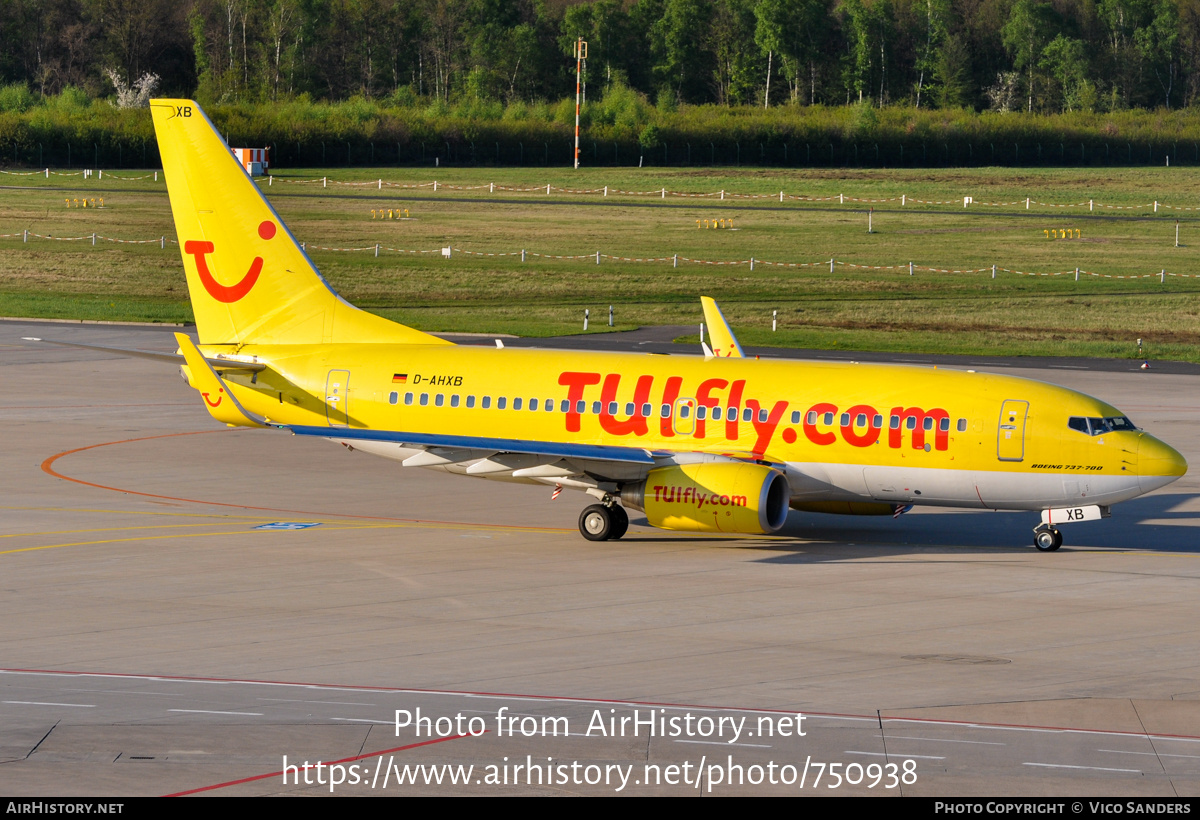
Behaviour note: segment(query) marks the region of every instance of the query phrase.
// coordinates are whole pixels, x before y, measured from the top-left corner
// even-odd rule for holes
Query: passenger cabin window
[[[506,397],[497,397],[496,402],[496,410],[502,410],[506,409],[506,405],[507,401]]]
[[[427,406],[429,401],[429,394],[425,393],[422,393],[419,402],[421,406]]]
[[[707,416],[707,407],[704,405],[699,405],[696,409],[696,420],[705,420]]]
[[[440,407],[444,406],[444,401],[445,399],[444,394],[436,394],[435,399],[435,406]]]
[[[529,410],[534,411],[538,410],[538,399],[532,398],[529,402]],[[520,409],[517,405],[513,409]]]
[[[817,419],[818,415],[816,411],[810,410],[807,415],[807,423],[810,425],[814,425],[817,423]]]
[[[414,394],[411,392],[406,392],[404,399],[404,405],[412,405],[414,400]]]
[[[592,404],[592,415],[600,415],[602,411],[602,403],[598,401],[594,401]]]
[[[581,415],[586,413],[587,403],[583,400],[577,400],[576,405],[575,412]]]
[[[824,414],[824,419],[823,423],[826,425],[833,425],[833,413],[829,412]]]
[[[514,411],[518,411],[522,409],[522,404],[523,400],[518,397],[513,398],[512,408]],[[501,403],[505,400],[501,399],[500,401]]]
[[[742,420],[746,422],[752,421],[753,416],[753,412],[752,408],[747,407],[743,409],[743,415]]]
[[[965,432],[967,429],[967,421],[964,417],[957,420],[957,432]]]
[[[793,411],[791,415],[791,424],[800,424],[801,415],[800,411]],[[816,415],[811,413],[810,413],[810,415]]]
[[[457,394],[453,394],[450,399],[450,406],[453,408],[457,408],[460,403],[460,396]]]
[[[846,427],[850,425],[850,415],[847,413],[842,413],[840,417],[839,422],[841,427]]]
[[[644,403],[641,408],[641,416],[645,418],[651,417],[653,410],[652,405],[648,403]]]
[[[625,407],[625,413],[627,416],[631,416],[635,415],[636,411],[636,407],[634,403],[627,403]]]
[[[948,432],[950,428],[950,421],[948,417],[939,420],[939,430],[943,432]]]
[[[399,397],[397,392],[391,392],[389,395],[389,404],[394,405],[398,404]]]
[[[475,395],[467,395],[465,405],[468,409],[475,407],[476,399]]]
[[[882,429],[883,423],[883,415],[877,414],[873,416],[872,423],[872,427],[875,429]]]
[[[491,396],[483,396],[481,399],[481,409],[489,409],[491,404]]]
[[[566,413],[570,412],[570,401],[565,399],[561,401],[560,409],[562,413]],[[583,412],[580,410],[576,412]]]
[[[554,412],[554,399],[545,399],[543,405],[545,412]],[[565,403],[564,401],[564,413],[565,411]]]
[[[671,404],[662,404],[660,410],[660,414],[661,418],[669,418],[671,415]]]

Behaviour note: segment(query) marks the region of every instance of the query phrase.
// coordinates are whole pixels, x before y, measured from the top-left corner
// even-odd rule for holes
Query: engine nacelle
[[[645,512],[649,524],[662,529],[687,531],[765,534],[775,532],[785,524],[789,507],[790,489],[784,473],[763,465],[735,462],[704,462],[659,468],[650,471],[645,481],[621,488],[621,500],[625,505]]]

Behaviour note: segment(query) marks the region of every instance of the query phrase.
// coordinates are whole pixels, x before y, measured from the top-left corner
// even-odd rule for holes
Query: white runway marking
[[[85,708],[96,708],[95,705],[87,704],[77,704],[50,702],[37,702],[15,701],[5,701],[2,703],[14,705],[28,705],[51,706],[62,707]]]
[[[1054,764],[1031,762],[1024,762],[1023,765],[1032,767],[1055,768],[1077,770],[1087,770],[1128,773],[1135,773],[1142,774],[1141,770],[1099,767],[1059,764]]]
[[[989,745],[1005,746],[1006,744],[999,742],[993,742],[936,738],[931,738],[911,736],[893,736],[888,736],[888,739],[904,739],[933,742],[963,743],[964,744]]]

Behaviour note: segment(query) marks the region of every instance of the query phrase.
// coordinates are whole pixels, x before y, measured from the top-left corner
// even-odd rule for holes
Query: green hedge
[[[582,156],[589,165],[755,165],[785,167],[1079,166],[1137,165],[1200,164],[1200,110],[1047,115],[866,107],[756,107],[684,106],[672,111],[658,111],[633,91],[622,89],[585,108],[581,141]],[[276,167],[424,165],[564,165],[572,161],[574,100],[535,104],[392,105],[358,99],[332,105],[299,100],[278,104],[213,106],[208,113],[234,146],[271,146]],[[34,167],[156,167],[159,163],[149,110],[119,110],[106,101],[91,101],[66,92],[23,110],[0,111],[0,164]]]

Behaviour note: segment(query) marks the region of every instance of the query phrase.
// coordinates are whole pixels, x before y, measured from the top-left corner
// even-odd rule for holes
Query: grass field
[[[546,335],[581,332],[584,308],[591,309],[593,331],[607,330],[607,305],[614,305],[618,330],[649,324],[699,324],[699,294],[716,296],[744,344],[828,348],[1041,355],[1134,356],[1139,337],[1152,357],[1200,361],[1200,279],[1159,273],[1200,275],[1200,211],[1134,208],[1154,202],[1200,209],[1196,171],[1182,169],[799,172],[636,169],[443,169],[332,169],[331,180],[439,181],[440,191],[291,183],[285,175],[264,190],[335,289],[355,304],[422,329]],[[0,240],[0,311],[1,315],[145,321],[187,321],[191,315],[163,182],[0,176],[0,206],[0,234],[19,234]],[[593,188],[773,194],[760,199],[698,199],[446,190],[446,186],[488,184]],[[797,195],[947,201],[958,204],[877,203],[868,234],[866,203],[778,201],[779,190]],[[20,238],[24,231],[57,237],[91,236],[157,240],[150,245]],[[67,208],[63,201],[84,195],[104,198],[104,209]],[[385,248],[433,251],[445,246],[492,256],[395,253]],[[408,208],[411,220],[373,220],[372,209]],[[614,257],[669,258],[664,262],[595,261],[595,252]],[[696,228],[705,219],[732,219],[733,229]],[[1021,205],[961,207],[963,197]],[[1092,198],[1097,207],[1049,208],[1035,203],[1085,203]],[[743,263],[733,266],[690,263],[685,259]],[[591,256],[565,261],[532,254]],[[318,170],[289,176],[297,180],[323,176]],[[922,267],[986,272],[934,273]],[[1071,239],[1048,238],[1049,231],[1070,232]],[[771,332],[772,311],[778,311],[779,331]],[[878,271],[841,264],[896,267]],[[352,253],[318,248],[370,248]],[[764,263],[816,263],[809,268]],[[1174,247],[1178,217],[1181,247]]]

